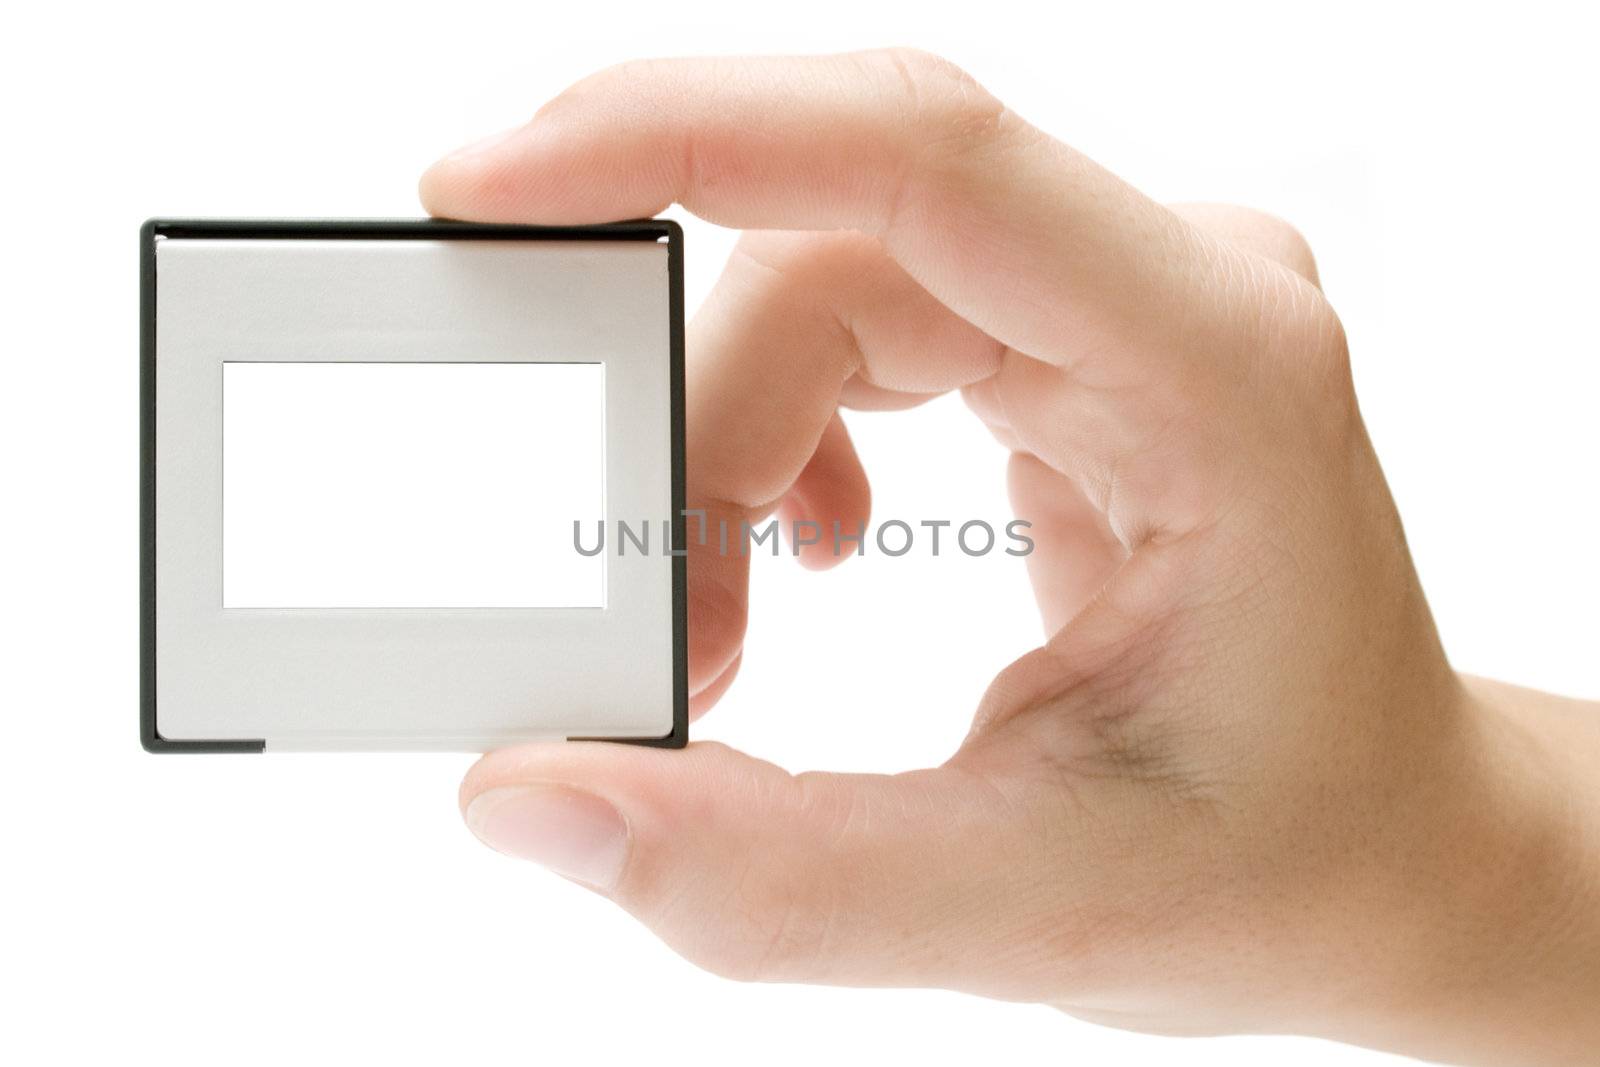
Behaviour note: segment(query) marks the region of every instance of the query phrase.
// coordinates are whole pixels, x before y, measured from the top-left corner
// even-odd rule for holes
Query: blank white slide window
[[[604,366],[598,363],[223,362],[223,608],[594,608],[605,606],[604,555],[583,556],[574,545],[574,521],[581,524],[583,545],[593,548],[604,513]]]

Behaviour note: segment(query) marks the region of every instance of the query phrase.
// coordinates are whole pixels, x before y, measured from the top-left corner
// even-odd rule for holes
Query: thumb
[[[523,746],[492,753],[471,769],[462,787],[462,810],[475,835],[504,854],[534,860],[615,900],[691,961],[734,978],[864,984],[971,985],[972,960],[963,948],[994,941],[996,907],[1016,866],[1000,854],[1003,807],[991,785],[954,767],[895,775],[792,774],[716,743],[696,743],[680,751],[586,742]],[[961,964],[960,976],[943,968]]]

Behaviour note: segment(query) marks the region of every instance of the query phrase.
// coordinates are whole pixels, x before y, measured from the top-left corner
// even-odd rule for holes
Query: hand
[[[852,530],[868,515],[868,484],[836,409],[901,407],[954,388],[1011,451],[1010,492],[1038,547],[1027,561],[1048,638],[995,679],[960,750],[940,768],[893,776],[791,774],[716,744],[672,752],[600,744],[521,747],[485,757],[462,787],[467,820],[490,845],[543,862],[617,900],[693,961],[733,977],[863,984],[931,985],[1052,1004],[1081,1017],[1149,1031],[1300,1031],[1437,1056],[1560,1060],[1600,1048],[1599,804],[1577,792],[1600,731],[1561,703],[1458,678],[1444,657],[1353,392],[1344,336],[1302,238],[1282,222],[1241,208],[1160,206],[1020,119],[947,62],[896,51],[816,59],[632,63],[578,83],[521,128],[442,160],[422,180],[432,213],[486,221],[577,223],[649,215],[672,203],[747,233],[688,337],[688,504],[738,528],[775,510]],[[745,625],[748,558],[690,544],[691,693],[702,711],[733,681]]]

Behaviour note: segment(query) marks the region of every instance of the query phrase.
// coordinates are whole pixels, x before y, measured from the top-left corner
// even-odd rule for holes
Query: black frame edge
[[[681,225],[670,219],[640,220],[652,228],[656,239],[665,238],[668,244],[669,302],[669,368],[672,504],[672,542],[671,572],[673,612],[673,728],[670,734],[655,738],[614,738],[568,737],[568,742],[608,742],[679,750],[688,744],[689,714],[687,684],[688,666],[687,605],[685,425],[686,421],[685,380],[684,239]]]
[[[673,556],[671,577],[673,608],[673,729],[667,736],[649,738],[568,738],[572,741],[598,741],[680,749],[688,743],[687,610],[686,522],[683,231],[677,222],[667,219],[646,219],[578,226],[540,226],[472,223],[445,219],[152,219],[140,227],[140,727],[142,747],[152,753],[263,752],[266,740],[168,740],[158,733],[156,698],[155,522],[156,241],[163,237],[183,238],[288,239],[304,238],[413,239],[666,240],[668,246],[670,406]]]
[[[162,737],[158,730],[156,690],[156,587],[155,583],[156,481],[156,275],[155,256],[156,240],[165,233],[163,220],[150,219],[140,227],[140,638],[140,738],[143,749],[152,753],[194,753],[263,752],[265,740],[173,740]]]

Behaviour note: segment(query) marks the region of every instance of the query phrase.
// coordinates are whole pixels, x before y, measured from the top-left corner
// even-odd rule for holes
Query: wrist
[[[1462,676],[1452,726],[1435,763],[1439,803],[1416,819],[1414,852],[1403,876],[1398,921],[1404,932],[1393,941],[1416,955],[1398,964],[1401,985],[1371,1043],[1457,1063],[1590,1063],[1600,1041],[1600,859],[1600,707]]]

